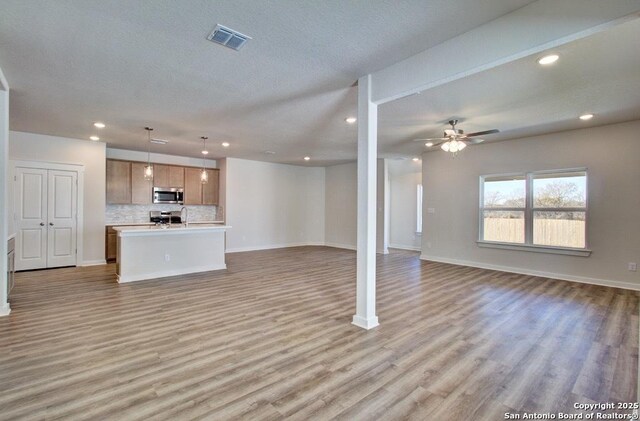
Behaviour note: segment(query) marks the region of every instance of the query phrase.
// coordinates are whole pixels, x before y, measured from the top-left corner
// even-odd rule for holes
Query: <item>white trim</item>
[[[361,328],[368,330],[376,327],[379,325],[378,318],[377,316],[373,316],[368,319],[363,318],[357,315],[353,316],[352,324]]]
[[[271,244],[267,245],[227,248],[224,253],[232,253],[253,251],[266,250],[274,249],[296,247],[309,246],[321,246],[325,243],[305,242],[299,242],[295,243]]]
[[[564,248],[558,247],[544,246],[529,244],[506,243],[485,241],[477,241],[477,246],[485,248],[491,248],[512,250],[544,253],[576,256],[585,257],[589,257],[593,250],[586,249]]]
[[[421,251],[421,247],[419,246],[411,246],[395,244],[391,244],[390,243],[389,248],[405,250],[416,251]]]
[[[84,172],[85,168],[85,165],[81,164],[58,162],[50,161],[36,161],[14,160],[10,160],[13,168],[18,167],[41,169],[56,170],[69,171]]]
[[[83,241],[84,221],[83,217],[84,211],[84,178],[85,164],[66,163],[43,161],[9,160],[10,174],[10,181],[15,183],[16,172],[16,168],[31,168],[51,170],[71,171],[77,173],[76,220],[76,266],[80,266],[80,262],[83,262],[83,256],[84,248]],[[14,183],[13,191],[14,197],[12,203],[15,207],[15,197],[17,190]],[[12,208],[10,214],[15,226],[15,212]]]
[[[330,247],[344,249],[346,249],[356,251],[358,248],[354,245],[338,243],[329,242],[325,242],[323,246]]]
[[[4,303],[0,308],[0,317],[7,316],[9,315],[11,311],[10,304],[8,303]]]
[[[146,280],[189,274],[196,273],[227,269],[226,264],[221,265],[211,265],[207,266],[191,267],[184,269],[160,271],[156,272],[130,276],[125,276],[117,275],[117,279],[118,283],[125,283]]]
[[[517,173],[489,174],[479,176],[479,183],[478,238],[477,242],[480,247],[484,247],[548,253],[570,255],[588,257],[592,251],[588,249],[589,241],[588,235],[589,215],[589,180],[587,167],[575,167],[577,168],[556,169],[532,171]],[[540,211],[563,212],[585,212],[585,245],[584,249],[535,245],[533,241],[533,233],[534,213]],[[533,182],[537,175],[550,174],[554,175],[564,173],[584,173],[585,181],[585,206],[569,208],[543,208],[534,206],[534,193]],[[484,240],[484,211],[523,212],[525,228],[524,243],[503,243]],[[486,208],[484,202],[484,190],[487,178],[511,178],[513,177],[524,177],[525,185],[525,206],[521,208],[517,207],[494,207]]]
[[[5,77],[1,68],[0,69],[0,90],[4,91],[8,91],[10,90],[9,85],[6,78]]]
[[[629,282],[603,279],[586,277],[564,274],[548,272],[498,265],[469,261],[432,256],[421,254],[420,260],[423,260],[465,266],[499,271],[513,273],[542,277],[588,284],[619,288],[631,290],[640,291],[640,284]]]
[[[103,265],[107,264],[107,263],[105,259],[101,259],[96,260],[86,260],[77,265],[83,267],[94,266]]]

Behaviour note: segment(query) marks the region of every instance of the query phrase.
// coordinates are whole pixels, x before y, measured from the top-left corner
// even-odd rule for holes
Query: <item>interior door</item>
[[[16,270],[23,270],[43,268],[47,267],[47,190],[48,186],[47,179],[47,170],[43,169],[21,168],[16,168],[15,215],[17,232],[16,241]]]
[[[48,170],[47,218],[48,217],[47,267],[76,266],[76,243],[77,221],[76,217],[77,201],[77,173],[72,171]]]

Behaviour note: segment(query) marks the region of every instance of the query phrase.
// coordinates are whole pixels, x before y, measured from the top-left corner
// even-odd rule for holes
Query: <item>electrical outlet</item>
[[[170,256],[169,254],[165,254],[165,261],[168,262],[170,261]]]
[[[637,271],[637,264],[635,262],[631,262],[629,263],[628,264],[628,270],[633,272]]]

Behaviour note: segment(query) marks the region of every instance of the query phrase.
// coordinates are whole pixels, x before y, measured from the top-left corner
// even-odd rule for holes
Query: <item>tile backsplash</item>
[[[149,211],[179,211],[183,205],[161,204],[153,205],[106,205],[106,224],[135,223],[145,223],[149,222]],[[221,206],[205,206],[199,205],[197,206],[187,206],[189,222],[210,221],[220,221],[225,220]]]

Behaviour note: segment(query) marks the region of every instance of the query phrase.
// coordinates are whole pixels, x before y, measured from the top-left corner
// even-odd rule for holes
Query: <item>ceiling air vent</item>
[[[206,38],[211,41],[225,46],[235,50],[240,50],[248,40],[253,39],[246,35],[240,33],[231,29],[218,24],[214,29],[212,33]]]

